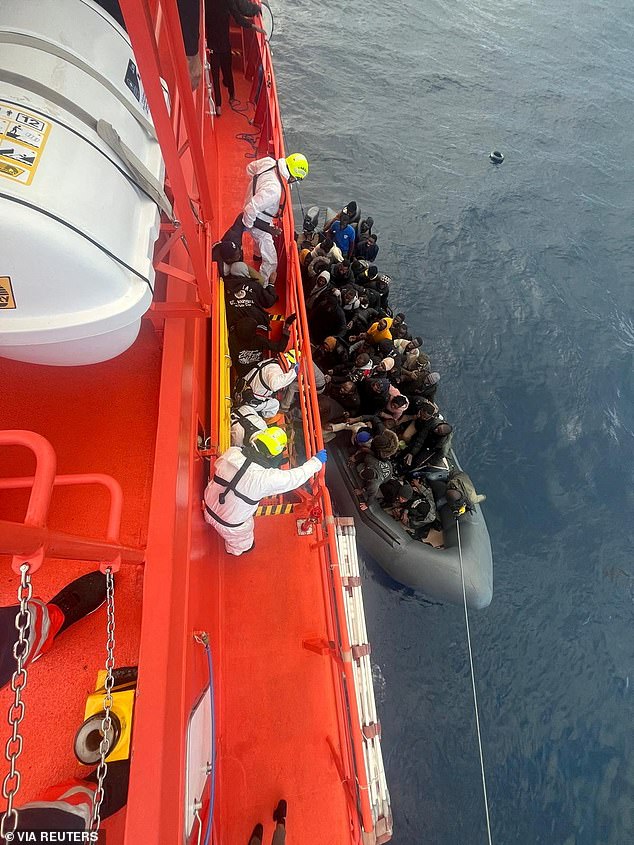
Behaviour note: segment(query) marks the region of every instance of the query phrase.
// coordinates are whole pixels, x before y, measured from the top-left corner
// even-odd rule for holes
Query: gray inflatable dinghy
[[[346,439],[341,435],[327,444],[329,458],[326,467],[327,485],[340,515],[354,517],[357,537],[361,547],[366,555],[374,560],[396,581],[410,588],[422,591],[431,599],[462,605],[463,595],[456,520],[447,506],[441,508],[440,515],[443,527],[444,549],[439,549],[412,538],[400,523],[387,514],[376,502],[370,504],[366,510],[361,510],[354,490],[363,486],[354,468],[347,464],[350,453]],[[459,526],[467,605],[474,609],[484,609],[491,603],[493,590],[492,555],[488,531],[480,506],[475,504],[473,513],[468,513],[460,518]],[[460,469],[459,465],[452,452],[452,462]]]

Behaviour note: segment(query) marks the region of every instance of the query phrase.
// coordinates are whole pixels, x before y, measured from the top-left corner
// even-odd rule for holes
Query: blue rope
[[[212,829],[213,814],[215,798],[216,776],[216,748],[215,725],[214,685],[213,682],[213,667],[211,651],[208,643],[203,643],[205,648],[207,659],[209,675],[210,702],[211,730],[211,746],[212,750],[211,771],[211,778],[210,801],[207,822],[207,826],[204,841],[204,845],[209,845]]]

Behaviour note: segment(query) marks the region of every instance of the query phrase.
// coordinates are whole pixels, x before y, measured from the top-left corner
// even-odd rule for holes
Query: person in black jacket
[[[344,261],[332,266],[331,273],[331,282],[337,287],[342,288],[355,283],[355,276],[348,261]]]
[[[257,364],[263,360],[266,351],[277,353],[286,351],[288,345],[290,333],[290,327],[296,318],[296,314],[292,314],[284,322],[280,339],[274,341],[269,338],[268,332],[259,326],[257,320],[250,316],[243,317],[229,330],[228,337],[229,349],[232,362],[236,369],[238,376],[244,376]]]
[[[355,250],[355,254],[358,258],[372,263],[376,258],[378,254],[379,248],[377,244],[377,236],[371,233],[367,238],[360,240],[356,245]]]
[[[346,316],[338,301],[337,297],[329,293],[322,294],[309,311],[308,318],[311,340],[318,345],[328,336],[339,337],[344,337],[346,330]]]
[[[361,412],[364,414],[377,414],[384,409],[387,403],[389,395],[389,381],[385,378],[364,378],[359,385],[359,391],[361,398]]]
[[[238,0],[205,0],[205,28],[207,44],[210,50],[210,61],[214,94],[214,102],[216,115],[221,115],[222,95],[220,81],[221,70],[223,84],[227,88],[230,101],[235,100],[235,88],[232,71],[232,58],[229,31],[231,17],[240,26],[244,28],[256,28],[251,18],[260,13],[259,4]]]
[[[242,262],[237,262],[231,265],[231,275],[224,275],[225,295],[225,303],[228,327],[230,328],[244,317],[251,317],[256,320],[257,324],[268,330],[270,316],[266,310],[274,305],[278,298],[273,284],[262,285],[257,279],[250,276],[248,266]]]
[[[407,467],[415,469],[433,460],[448,457],[451,446],[453,427],[443,420],[432,418],[428,424],[423,423],[408,445],[408,449],[403,458],[404,463]]]

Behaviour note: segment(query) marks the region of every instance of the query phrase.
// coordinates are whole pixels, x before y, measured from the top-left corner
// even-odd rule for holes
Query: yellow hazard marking
[[[294,506],[293,504],[283,504],[279,505],[269,505],[257,507],[256,516],[260,516],[281,515],[293,513]]]
[[[8,103],[0,101],[0,175],[25,185],[30,185],[42,157],[42,153],[50,133],[52,124],[36,115],[19,109]]]
[[[16,309],[16,304],[11,282],[11,278],[7,276],[0,276],[0,310]]]
[[[271,321],[281,321],[286,320],[284,316],[280,314],[274,314],[270,316]]]

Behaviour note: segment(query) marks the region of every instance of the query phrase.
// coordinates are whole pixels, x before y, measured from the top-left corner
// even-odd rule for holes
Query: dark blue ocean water
[[[395,278],[394,303],[405,310],[443,378],[439,401],[457,431],[455,443],[460,459],[489,498],[485,508],[495,559],[495,597],[489,610],[471,617],[494,842],[498,845],[627,845],[634,842],[634,563],[632,559],[634,496],[634,296],[634,4],[629,0],[374,0],[358,5],[335,2],[292,4],[275,0],[276,30],[273,47],[289,146],[307,152],[312,170],[302,189],[303,203],[340,206],[352,198],[375,217],[380,235],[379,267]],[[365,599],[374,657],[397,845],[474,845],[486,839],[462,609],[428,604],[421,596],[395,586],[368,565]],[[490,165],[487,153],[496,147],[507,155],[502,167]]]

